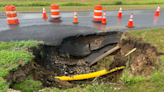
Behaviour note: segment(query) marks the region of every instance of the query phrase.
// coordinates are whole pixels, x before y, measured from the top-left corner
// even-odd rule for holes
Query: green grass
[[[20,90],[22,92],[35,92],[33,91],[37,92],[41,89],[41,85],[40,87],[41,83],[42,82],[38,81],[26,80],[28,81],[24,81],[20,83],[14,85],[12,88],[16,90]]]
[[[26,41],[15,41],[5,42],[1,41],[0,44],[0,50],[14,48],[12,47],[17,48],[25,48],[29,47],[27,48],[33,47],[37,47],[38,45],[38,41],[30,40]],[[41,41],[40,43],[42,43]]]
[[[80,1],[74,0],[41,0],[8,0],[0,0],[0,11],[1,13],[5,13],[5,7],[8,3],[8,5],[12,5],[12,4],[16,6],[17,13],[18,12],[42,12],[42,9],[44,5],[45,7],[47,12],[50,12],[50,5],[53,4],[59,4],[60,8],[60,11],[74,11],[76,9],[78,11],[93,11],[94,9],[94,5],[99,5],[97,4],[103,5],[103,9],[106,10],[119,10],[120,5],[123,6],[123,10],[130,9],[156,9],[158,4],[160,4],[162,9],[163,7],[164,9],[164,0],[131,0],[101,0],[101,2],[98,0],[78,0]]]
[[[114,85],[109,83],[105,86],[104,83],[98,84],[98,82],[94,82],[92,86],[88,85],[83,85],[79,86],[76,88],[69,89],[65,90],[60,90],[57,88],[45,88],[43,92],[116,92],[119,90],[115,89],[114,90]]]
[[[156,46],[158,50],[159,51],[163,51],[164,53],[164,47],[163,49],[164,45],[164,35],[163,37],[164,33],[164,29],[162,28],[159,28],[155,29],[149,29],[134,31],[129,31],[128,33],[138,38],[142,38],[145,42],[148,42]]]
[[[103,3],[103,2],[98,3],[94,3],[82,2],[56,2],[55,4],[59,4],[61,6],[93,6],[98,4],[103,5],[145,5],[160,4],[164,4],[164,2],[159,2],[155,1],[151,2],[125,2],[119,1],[115,1],[113,2],[107,2]],[[33,6],[50,6],[50,5],[55,3],[53,2],[0,2],[0,7],[5,7],[7,5],[24,6],[22,7]]]
[[[38,42],[39,43],[43,43],[41,42],[30,40],[27,41],[19,41],[19,42],[17,41],[13,42],[15,41],[7,42],[0,42],[0,92],[5,92],[6,88],[8,88],[8,84],[3,78],[9,74],[9,71],[13,71],[17,70],[19,65],[23,66],[33,59],[35,57],[32,54],[32,53],[26,51],[27,49],[28,48],[33,47],[37,47]]]
[[[6,91],[8,88],[8,84],[6,80],[1,77],[0,78],[0,92],[6,92]]]
[[[42,84],[41,81],[35,81],[31,80],[33,79],[33,76],[31,75],[29,75],[26,79],[25,81],[19,83],[14,85],[12,88],[12,89],[21,91],[22,92],[35,92],[33,91],[37,92],[42,88]]]
[[[101,2],[98,0],[77,0],[79,1],[75,0],[45,0],[47,1],[43,0],[0,0],[1,3],[5,3],[18,2],[28,3],[39,2],[43,2],[54,3],[59,4],[72,2],[72,3],[76,2],[81,3],[89,3],[93,5],[95,4],[106,3],[116,4],[120,4],[121,1],[123,3],[121,4],[128,3],[133,3],[131,4],[139,3],[143,3],[143,4],[147,3],[152,2],[156,4],[157,3],[163,3],[164,1],[162,0],[143,0],[145,1],[141,0],[109,0],[111,1],[107,0],[101,0]]]
[[[1,50],[0,53],[0,62],[1,60],[0,64],[1,68],[0,66],[0,75],[3,76],[3,77],[8,75],[8,72],[4,72],[7,70],[12,71],[10,70],[14,71],[18,69],[18,66],[16,63],[22,60],[20,59],[23,59],[23,62],[20,64],[23,66],[33,59],[35,57],[33,55],[24,50],[18,50],[20,51],[14,50]],[[12,65],[14,66],[10,67],[12,68],[6,69],[11,66]],[[17,65],[14,65],[12,64],[16,64]]]
[[[94,10],[94,6],[59,6],[60,11],[74,11],[76,8],[77,13],[79,11],[92,11]],[[157,7],[157,5],[122,5],[123,9],[123,10],[127,10],[132,9],[130,10],[141,9],[156,9]],[[38,12],[42,13],[43,11],[43,7],[41,6],[23,7],[19,7],[21,6],[17,7],[16,6],[16,11],[19,12]],[[120,6],[121,5],[110,5],[106,6],[103,6],[103,10],[119,10]],[[46,10],[46,12],[51,12],[51,7],[49,6],[45,6]],[[4,7],[0,7],[0,13],[4,13],[6,12]],[[164,5],[160,5],[161,8],[164,8]]]

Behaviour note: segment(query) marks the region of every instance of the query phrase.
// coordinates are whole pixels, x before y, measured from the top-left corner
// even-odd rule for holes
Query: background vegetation
[[[93,11],[94,9],[94,5],[99,5],[97,4],[103,5],[103,9],[106,10],[119,10],[120,5],[123,6],[123,9],[156,9],[157,7],[157,5],[161,5],[161,8],[164,8],[164,0],[101,0],[101,2],[98,0],[0,0],[0,12],[5,12],[5,8],[3,8],[7,5],[12,5],[12,4],[16,6],[16,10],[19,12],[42,12],[42,9],[44,5],[45,7],[47,12],[50,12],[50,5],[53,4],[59,4],[60,8],[60,11],[74,11],[76,9],[78,11]]]
[[[55,3],[55,4],[59,4],[61,6],[87,6],[100,4],[103,5],[139,5],[154,4],[164,4],[164,1],[162,0],[101,0],[101,2],[98,0],[77,0],[79,1],[75,0],[45,0],[47,1],[43,0],[13,0],[15,1],[11,0],[0,0],[1,3],[0,4],[1,7],[5,6],[5,4],[14,4],[16,6],[48,6]]]

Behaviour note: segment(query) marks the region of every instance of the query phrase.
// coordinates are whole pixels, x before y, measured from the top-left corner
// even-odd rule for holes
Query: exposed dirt
[[[111,67],[108,69],[111,69],[115,67],[121,66],[125,66],[128,60],[128,56],[125,56],[128,52],[135,48],[137,49],[129,55],[129,64],[128,68],[130,68],[131,75],[132,73],[134,76],[138,75],[142,75],[148,77],[149,77],[151,73],[154,69],[158,68],[159,64],[160,64],[158,60],[158,55],[159,55],[155,46],[154,46],[149,43],[144,42],[140,41],[143,39],[137,39],[133,37],[134,38],[133,40],[129,39],[128,40],[122,39],[122,41],[117,44],[122,48],[114,55],[114,59],[112,63],[111,63],[109,67]]]
[[[32,67],[32,63],[34,61],[29,62],[24,66],[19,65],[18,69],[15,71],[10,71],[8,76],[5,77],[5,78],[10,85],[8,86],[12,87],[15,83],[19,83],[23,81],[31,74],[32,74],[33,68]]]
[[[40,47],[40,49],[34,49],[34,55],[36,56],[35,61],[36,62],[43,67],[52,70],[50,71],[55,71],[55,74],[59,76],[63,76],[66,75],[64,76],[70,75],[83,74],[93,72],[96,70],[94,69],[89,67],[88,65],[83,58],[79,59],[74,58],[74,59],[69,57],[65,58],[63,58],[59,56],[60,52],[58,50],[58,46],[54,45],[43,44],[39,45]]]
[[[98,43],[105,40],[107,38],[113,36],[121,36],[122,33],[120,32],[121,33],[115,32],[108,32],[104,33],[96,34],[84,36],[75,37],[71,37],[68,39],[67,38],[63,40],[73,40],[71,41],[74,43],[80,43],[78,42],[85,43],[89,43],[93,42]]]
[[[43,86],[48,87],[56,87],[60,89],[65,89],[74,87],[72,86],[74,85],[66,81],[62,81],[58,79],[56,79],[53,77],[57,74],[55,72],[57,71],[52,71],[48,69],[46,69],[36,63],[35,62],[33,68],[35,69],[35,73],[33,74],[34,76],[34,80],[40,80],[42,82]]]
[[[79,38],[72,41],[74,43],[79,43],[80,42],[85,43],[89,43],[93,42],[101,44],[99,43],[103,41],[109,36],[92,36],[86,37],[82,36],[80,37]]]
[[[36,56],[35,61],[36,62],[33,67],[35,68],[34,78],[35,80],[39,80],[42,81],[43,85],[43,86],[50,87],[56,87],[61,89],[65,89],[70,88],[78,85],[74,85],[72,84],[77,84],[79,83],[74,83],[64,82],[54,78],[56,76],[70,76],[74,75],[83,74],[94,72],[97,70],[93,67],[89,67],[88,65],[82,57],[82,59],[78,59],[74,58],[75,59],[69,58],[63,58],[59,56],[60,52],[58,51],[58,47],[57,45],[45,44],[40,44],[39,47],[39,49],[33,48],[34,55]]]
[[[22,92],[20,91],[19,91],[11,89],[7,89],[7,91],[5,92]]]
[[[11,87],[16,83],[18,83],[25,80],[26,77],[31,74],[34,76],[34,80],[40,80],[42,83],[44,87],[56,87],[60,89],[64,89],[71,88],[77,86],[77,84],[88,83],[86,82],[91,81],[94,79],[90,79],[81,81],[71,81],[73,82],[62,81],[53,77],[58,76],[69,76],[81,74],[91,73],[97,71],[99,71],[94,67],[96,66],[89,67],[87,62],[86,62],[85,58],[75,58],[77,57],[72,58],[68,54],[67,57],[61,57],[61,53],[59,50],[60,45],[48,44],[39,44],[39,48],[30,48],[30,53],[31,51],[35,55],[35,59],[24,66],[19,66],[18,70],[14,71],[11,71],[9,75],[5,79],[10,83],[10,87]],[[151,73],[154,69],[158,68],[159,64],[160,64],[158,60],[159,53],[157,52],[156,47],[155,47],[148,43],[140,41],[143,39],[136,39],[134,36],[127,40],[123,39],[122,40],[122,41],[117,44],[122,48],[113,54],[114,55],[113,60],[110,64],[109,66],[109,70],[120,66],[126,66],[126,64],[128,60],[128,55],[126,58],[125,56],[128,52],[135,48],[136,48],[136,51],[132,52],[129,56],[129,62],[128,66],[130,69],[131,74],[136,75],[142,75],[142,74],[147,77],[149,77]],[[102,81],[104,81],[104,83],[113,81],[118,78],[122,76],[123,72],[121,70],[113,73],[102,76],[97,79]],[[95,39],[93,35],[93,38],[90,38],[90,41],[87,41],[87,39],[83,40],[84,39],[83,37],[73,41],[76,43],[80,41],[86,43],[91,42],[100,40],[105,39],[105,35],[104,38],[99,37]],[[122,84],[117,84],[118,87],[122,86]]]

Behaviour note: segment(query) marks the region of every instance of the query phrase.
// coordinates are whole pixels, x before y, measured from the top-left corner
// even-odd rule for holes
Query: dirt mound
[[[19,65],[17,70],[15,71],[10,71],[8,76],[5,77],[5,78],[9,84],[9,87],[12,87],[15,83],[19,83],[25,80],[32,72],[33,71],[32,64],[33,61],[29,62],[24,66]]]
[[[133,75],[135,76],[136,75],[142,75],[142,74],[147,77],[149,77],[152,71],[158,67],[160,63],[159,64],[158,57],[158,53],[156,47],[152,45],[149,43],[144,42],[140,41],[142,39],[136,39],[136,38],[132,40],[131,39],[125,40],[127,39],[122,39],[122,41],[117,44],[122,48],[114,55],[114,59],[113,61],[110,65],[109,68],[111,69],[118,66],[125,66],[128,60],[130,61],[129,62],[128,67]],[[128,59],[128,56],[125,56],[127,53],[133,49],[136,48],[136,50],[129,55],[129,59]]]

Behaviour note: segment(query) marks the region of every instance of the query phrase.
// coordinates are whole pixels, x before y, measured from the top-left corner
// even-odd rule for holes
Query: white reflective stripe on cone
[[[103,17],[103,18],[107,18],[105,17],[107,16]]]
[[[133,21],[133,19],[129,19],[129,21]]]
[[[46,13],[46,11],[43,11],[43,13]]]
[[[160,7],[158,7],[156,11],[159,11],[160,9]]]
[[[157,9],[158,12],[160,9]]]
[[[94,12],[102,12],[102,10],[94,10]]]
[[[77,18],[77,16],[74,16],[74,18]]]
[[[8,13],[13,14],[17,12],[15,11],[6,11],[6,13]]]
[[[131,15],[130,18],[133,18],[133,15]]]
[[[56,18],[60,17],[60,15],[51,15],[52,18]]]
[[[51,12],[58,12],[60,10],[58,9],[51,9]]]
[[[102,18],[102,16],[94,16],[94,18]]]
[[[10,20],[19,19],[16,17],[12,18],[7,18],[7,20]]]

